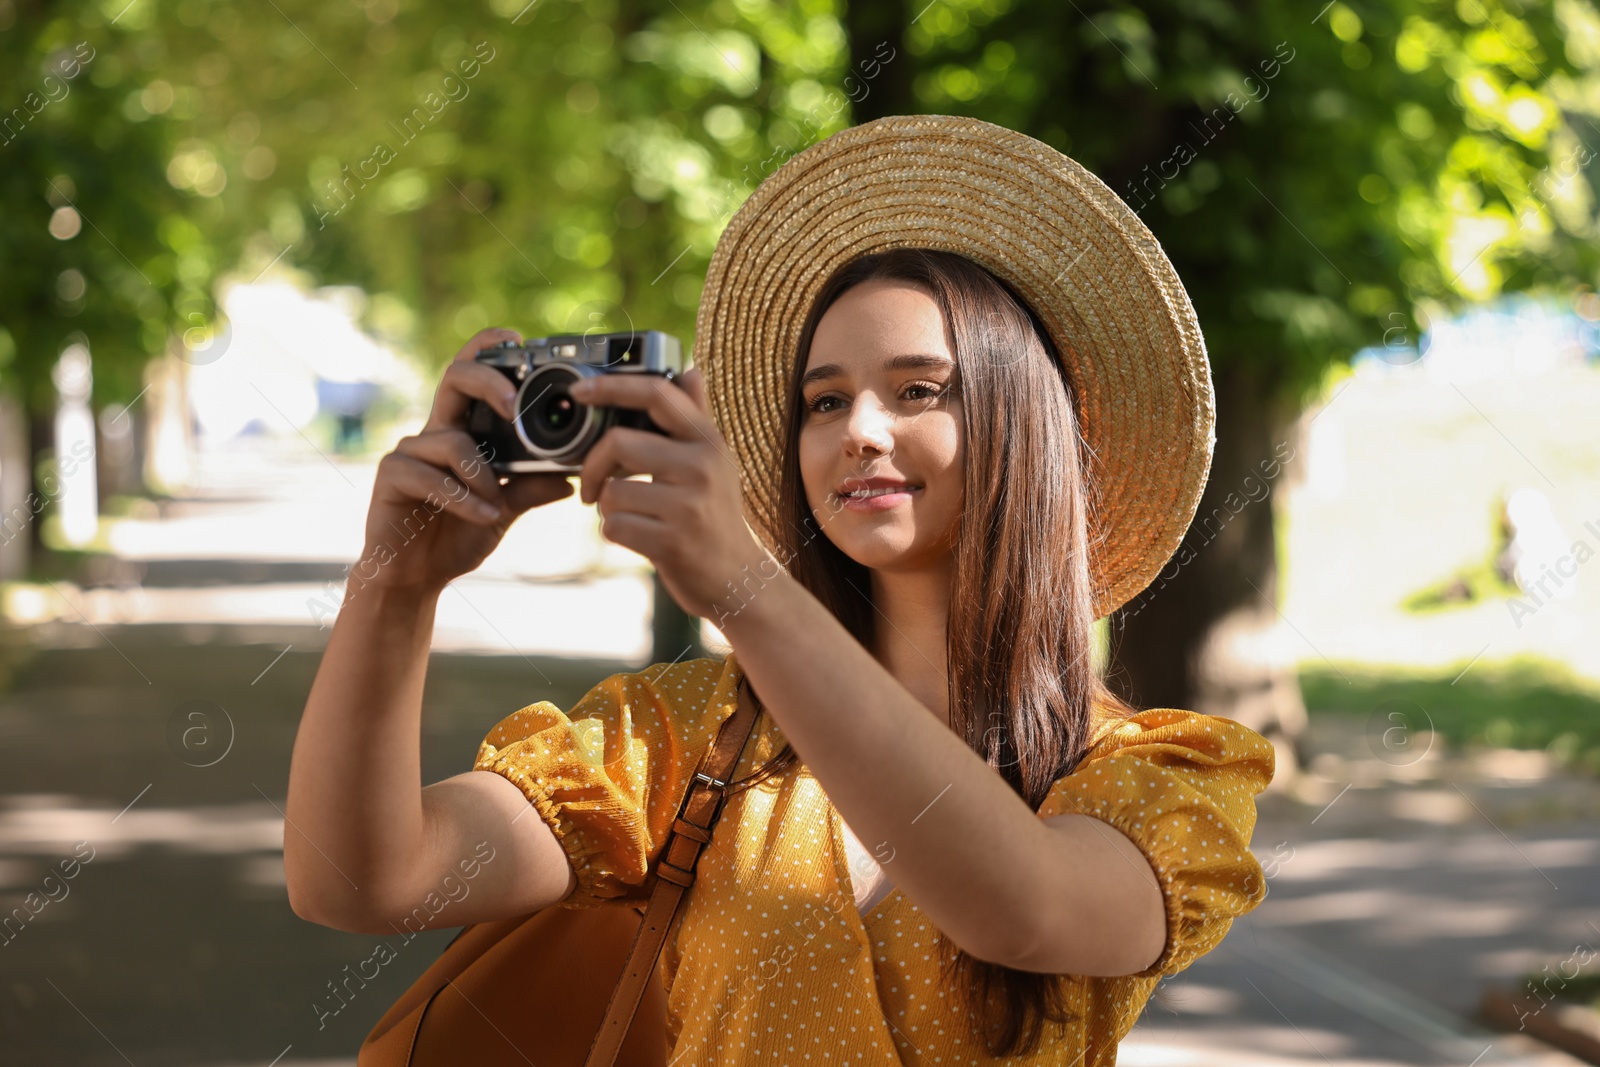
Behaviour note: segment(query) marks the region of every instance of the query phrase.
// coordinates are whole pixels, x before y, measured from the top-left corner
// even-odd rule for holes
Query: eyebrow
[[[946,356],[918,353],[912,353],[893,356],[884,362],[884,367],[891,371],[937,368],[942,369],[955,367],[955,361]],[[843,374],[843,368],[836,364],[821,364],[806,371],[799,384],[802,390],[814,382],[833,378]]]

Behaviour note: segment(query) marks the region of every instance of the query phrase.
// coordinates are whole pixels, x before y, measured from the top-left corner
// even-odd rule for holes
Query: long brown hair
[[[1054,782],[1077,766],[1088,749],[1095,703],[1116,717],[1136,711],[1108,690],[1092,661],[1094,613],[1087,530],[1093,494],[1085,479],[1085,448],[1058,353],[1035,313],[1007,284],[964,256],[934,249],[902,248],[859,257],[833,272],[807,315],[787,395],[787,427],[779,495],[781,563],[868,649],[875,649],[878,617],[868,570],[831,542],[806,500],[799,465],[798,439],[803,413],[800,384],[816,327],[825,312],[847,289],[874,278],[907,281],[932,295],[942,311],[963,406],[965,504],[959,524],[946,648],[951,726],[1036,811]],[[940,935],[940,957],[946,981],[964,990],[973,1031],[995,1057],[1036,1051],[1045,1022],[1071,1023],[1064,976],[1024,971],[976,959]],[[793,765],[799,757],[788,744],[740,785],[752,785]]]

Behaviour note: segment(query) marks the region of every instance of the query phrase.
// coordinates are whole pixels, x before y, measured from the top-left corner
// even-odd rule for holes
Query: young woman
[[[600,509],[602,535],[649,558],[682,608],[717,623],[734,652],[606,677],[568,712],[542,700],[502,720],[486,737],[472,771],[422,788],[419,767],[420,704],[434,604],[445,583],[480,564],[516,515],[573,491],[557,477],[520,477],[500,486],[461,427],[471,397],[512,411],[506,380],[471,359],[507,331],[479,333],[445,373],[428,425],[381,463],[368,522],[369,556],[428,499],[439,514],[346,599],[306,707],[292,766],[284,856],[296,913],[340,929],[384,934],[485,841],[495,856],[439,921],[454,926],[546,908],[639,903],[689,776],[747,680],[764,709],[661,962],[674,1064],[1110,1063],[1160,977],[1182,970],[1266,895],[1262,870],[1248,850],[1256,796],[1273,775],[1272,746],[1234,721],[1173,709],[1134,710],[1112,697],[1091,665],[1097,496],[1060,346],[1025,299],[992,272],[956,252],[903,248],[852,257],[808,291],[798,347],[785,379],[776,485],[752,485],[754,440],[727,410],[718,418],[698,370],[680,388],[654,380],[607,376],[574,393],[581,403],[644,408],[668,436],[612,429],[587,456],[577,491]],[[760,400],[712,395],[748,413]]]

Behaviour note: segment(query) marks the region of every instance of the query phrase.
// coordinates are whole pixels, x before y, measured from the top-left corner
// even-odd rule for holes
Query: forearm
[[[737,614],[723,619],[722,628],[747,676],[785,735],[845,820],[869,849],[893,855],[884,867],[894,882],[949,939],[981,959],[1003,960],[1018,954],[1056,843],[1051,832],[1004,780],[865,650],[825,608],[786,573],[761,588]]]
[[[425,849],[420,760],[421,703],[437,593],[370,587],[346,601],[336,621],[306,705],[295,742],[289,778],[284,848],[289,888],[298,911],[318,913],[383,910],[403,889]]]

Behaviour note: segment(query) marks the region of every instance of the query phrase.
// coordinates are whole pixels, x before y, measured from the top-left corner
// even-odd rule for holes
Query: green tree
[[[169,159],[190,103],[143,76],[166,61],[163,39],[149,30],[151,5],[49,4],[0,2],[0,200],[0,257],[6,284],[0,287],[0,404],[7,418],[27,422],[20,449],[0,460],[15,469],[33,472],[49,445],[54,396],[50,372],[63,346],[75,334],[89,339],[95,362],[95,402],[129,402],[142,388],[142,366],[176,331],[211,315],[211,284],[220,254],[209,236],[219,216],[174,188],[168,177]]]
[[[1037,136],[1088,166],[1143,217],[1184,279],[1206,336],[1217,392],[1218,437],[1210,483],[1185,542],[1161,579],[1112,618],[1113,676],[1136,701],[1231,714],[1263,729],[1291,734],[1304,709],[1288,666],[1222,664],[1213,638],[1227,627],[1258,631],[1276,622],[1276,571],[1272,505],[1251,501],[1251,486],[1272,483],[1294,450],[1293,423],[1335,366],[1366,344],[1409,349],[1428,316],[1507,291],[1594,284],[1596,264],[1592,189],[1586,172],[1598,137],[1600,21],[1588,0],[1336,0],[1327,4],[1058,4],[1034,0],[913,0],[911,7],[853,4],[846,18],[853,61],[865,62],[879,38],[891,33],[906,53],[855,111],[857,120],[917,111],[971,115]]]
[[[82,15],[120,48],[118,64],[106,64],[103,110],[109,145],[139,139],[114,172],[93,144],[82,111],[57,113],[61,137],[86,142],[61,173],[105,176],[88,213],[125,219],[130,232],[107,232],[152,279],[177,278],[207,297],[217,263],[234,279],[249,281],[277,267],[296,268],[321,282],[358,284],[371,292],[366,324],[437,368],[479,327],[510,324],[529,334],[596,328],[659,328],[689,341],[706,265],[723,225],[757,183],[787,155],[849,123],[847,98],[827,87],[841,80],[847,59],[838,11],[830,1],[786,7],[719,2],[646,4],[632,0],[495,0],[462,8],[407,0],[371,0],[349,5],[235,5],[188,0],[162,7],[140,0],[123,11],[84,6]],[[212,327],[212,307],[185,288],[149,319],[81,319],[101,357],[100,337],[124,339],[114,361],[124,399],[136,393],[139,370],[177,328]],[[29,266],[30,285],[46,295],[0,310],[30,351],[45,350],[32,333],[54,329],[47,297],[54,275]],[[676,656],[694,625],[661,597],[660,643]],[[15,387],[49,410],[48,361],[17,367]],[[27,34],[42,55],[75,24],[69,15]],[[37,198],[43,164],[7,200]],[[159,254],[171,259],[163,273],[147,268]],[[123,169],[141,181],[111,181]]]
[[[759,180],[759,167],[785,146],[843,127],[847,113],[817,106],[846,63],[838,16],[827,3],[794,10],[721,3],[647,5],[626,0],[497,0],[464,8],[393,0],[278,12],[184,0],[164,33],[171,59],[159,77],[197,104],[169,174],[202,197],[200,174],[225,176],[210,192],[246,244],[234,276],[247,279],[276,262],[303,268],[322,282],[362,284],[374,294],[372,326],[414,346],[421,358],[440,366],[473,330],[502,323],[535,332],[603,324],[668,329],[689,339],[704,269],[723,224]]]
[[[439,367],[472,332],[489,325],[512,325],[529,334],[603,329],[660,328],[689,341],[706,265],[724,224],[783,147],[844,126],[844,107],[825,108],[825,84],[839,79],[845,59],[838,16],[829,5],[645,4],[624,0],[559,3],[493,2],[478,11],[377,0],[362,7],[319,8],[273,29],[271,15],[213,8],[183,80],[201,80],[208,65],[232,72],[206,99],[204,151],[247,178],[225,193],[232,215],[255,222],[243,275],[280,260],[305,267],[322,280],[358,283],[373,291],[369,325]],[[698,625],[658,590],[655,655],[670,660],[697,643]]]

